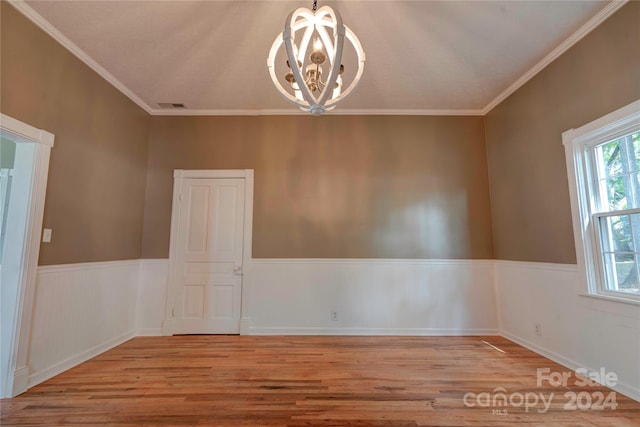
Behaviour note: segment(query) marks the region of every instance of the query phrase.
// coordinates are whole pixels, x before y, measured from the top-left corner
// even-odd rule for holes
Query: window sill
[[[613,296],[612,295],[594,294],[581,292],[577,294],[580,296],[613,302],[622,303],[638,306],[640,306],[640,300],[621,297]]]

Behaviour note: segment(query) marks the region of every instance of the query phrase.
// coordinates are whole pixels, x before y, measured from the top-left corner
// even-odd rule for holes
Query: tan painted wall
[[[485,118],[486,135],[491,193],[495,255],[497,259],[560,263],[576,263],[573,237],[565,158],[561,135],[566,130],[576,128],[640,98],[640,2],[630,2],[488,114]]]
[[[298,257],[337,258],[492,258],[491,222],[482,117],[323,116],[264,116],[260,117],[152,117],[150,139],[143,258],[168,257],[173,169],[255,169],[253,256],[260,258]]]
[[[52,155],[44,225],[55,230],[52,244],[42,245],[40,265],[168,256],[172,168],[255,168],[256,174],[254,257],[451,258],[492,258],[493,249],[482,119],[478,117],[329,116],[325,117],[151,117],[4,2],[2,6],[1,112],[57,134]],[[574,263],[575,259],[561,133],[640,98],[640,2],[631,2],[485,117],[496,258],[501,259]],[[146,207],[142,233],[143,199]],[[144,201],[147,175],[149,183]]]
[[[41,246],[40,265],[140,258],[141,250],[149,118],[146,113],[5,2],[1,2],[1,112],[56,135],[55,146],[52,151],[45,207],[44,226],[53,229],[53,242]]]

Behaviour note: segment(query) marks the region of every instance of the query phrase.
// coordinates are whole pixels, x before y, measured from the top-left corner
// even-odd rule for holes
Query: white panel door
[[[244,202],[245,180],[233,178],[187,179],[182,180],[178,228],[176,262],[176,284],[175,305],[173,309],[175,322],[173,332],[177,334],[234,334],[240,332],[243,238]]]

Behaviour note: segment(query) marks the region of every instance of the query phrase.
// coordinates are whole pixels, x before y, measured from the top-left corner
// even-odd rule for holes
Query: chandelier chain
[[[317,0],[314,0],[313,3],[313,9],[312,7],[313,12],[316,12],[317,10]]]

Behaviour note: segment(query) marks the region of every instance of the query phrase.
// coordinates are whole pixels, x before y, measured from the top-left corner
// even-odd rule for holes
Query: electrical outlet
[[[535,335],[538,336],[542,336],[542,329],[541,324],[537,323],[535,325]]]
[[[331,321],[338,321],[338,316],[337,311],[331,311]]]

